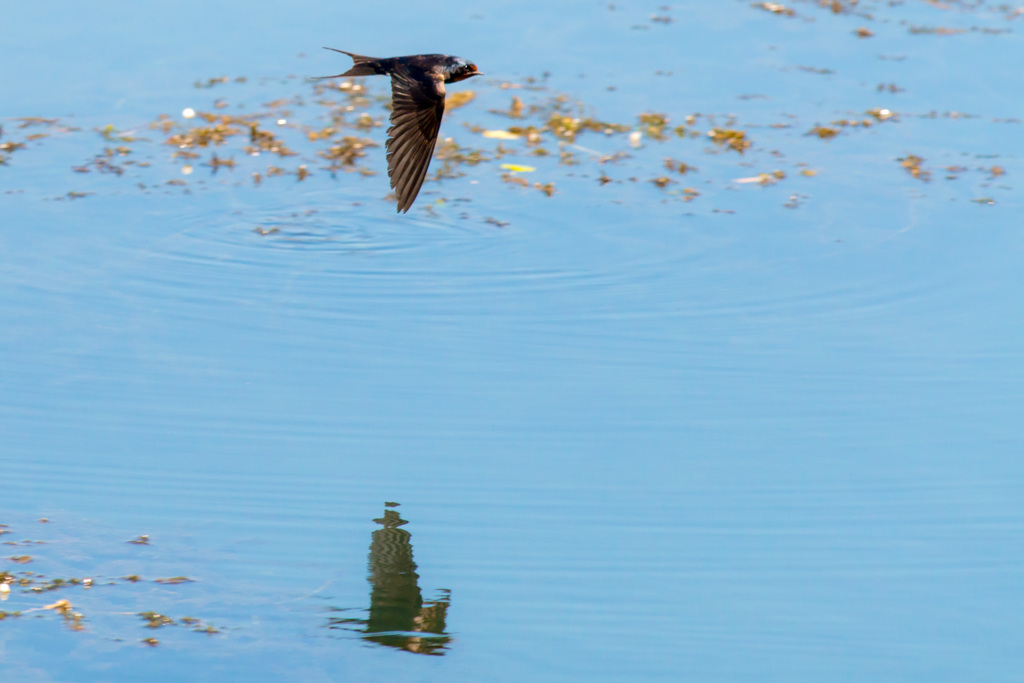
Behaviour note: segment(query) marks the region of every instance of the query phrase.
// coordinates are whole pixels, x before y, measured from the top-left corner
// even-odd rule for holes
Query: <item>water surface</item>
[[[0,419],[5,566],[18,583],[1,606],[0,657],[17,680],[601,680],[1019,680],[1021,667],[1022,391],[1020,128],[1019,12],[992,3],[864,3],[837,14],[812,2],[792,2],[793,17],[744,2],[611,5],[593,2],[459,5],[175,4],[141,18],[135,5],[110,1],[87,9],[46,3],[8,8],[2,143],[17,142],[1,167]],[[345,68],[323,45],[380,55],[443,50],[473,59],[488,76],[450,87],[476,97],[446,115],[443,130],[464,156],[401,217],[388,200],[383,147],[334,170],[322,153],[348,135],[383,144],[386,127],[358,128],[358,113],[385,120],[386,80],[366,78],[364,99],[305,80]],[[248,130],[208,147],[167,144],[202,123],[181,116],[186,107],[218,116],[250,117],[297,153],[252,152]],[[624,127],[558,136],[554,115]],[[711,129],[743,131],[751,144],[742,153],[710,138]],[[484,137],[514,126],[540,129],[541,143]],[[355,107],[329,139],[309,139],[347,105]],[[502,116],[516,96],[524,103],[523,119]],[[151,611],[175,623],[149,628]],[[51,583],[91,577],[92,587]]]

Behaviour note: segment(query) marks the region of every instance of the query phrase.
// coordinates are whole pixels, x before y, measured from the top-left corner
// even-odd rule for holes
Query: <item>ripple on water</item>
[[[756,233],[738,218],[722,220],[681,216],[669,208],[648,215],[640,225],[630,206],[556,207],[556,212],[528,207],[503,207],[506,228],[462,216],[460,206],[440,205],[435,216],[423,211],[400,216],[354,204],[332,204],[312,194],[304,199],[226,208],[224,196],[199,197],[194,205],[117,219],[116,208],[102,207],[95,220],[68,227],[56,250],[37,249],[16,278],[25,287],[74,292],[80,307],[107,310],[112,318],[131,321],[136,313],[152,310],[183,320],[223,320],[239,308],[253,311],[252,324],[259,316],[358,321],[376,325],[384,319],[448,322],[448,334],[477,334],[462,327],[488,322],[531,326],[576,333],[545,337],[545,343],[579,344],[583,335],[626,333],[626,325],[613,329],[607,324],[652,321],[666,333],[709,344],[729,331],[746,334],[755,328],[812,328],[903,313],[902,321],[929,316],[953,287],[958,273],[928,268],[925,258],[906,258],[921,248],[895,236],[881,247],[865,249],[807,238],[796,224],[759,224]],[[716,336],[702,333],[700,327],[718,330]]]
[[[637,287],[646,281],[693,270],[692,264],[709,249],[708,240],[683,242],[675,225],[636,230],[629,225],[628,217],[599,225],[519,216],[509,228],[451,215],[381,215],[354,206],[296,209],[292,207],[239,209],[225,218],[220,210],[192,213],[173,232],[145,247],[135,260],[145,264],[135,275],[153,287],[168,286],[167,296],[216,297],[224,288],[253,290],[289,288],[300,307],[336,309],[354,305],[378,304],[401,299],[407,302],[448,302],[451,312],[522,297],[548,295],[548,302],[557,305],[563,295],[590,297],[608,289]]]
[[[881,249],[855,250],[841,244],[804,239],[791,225],[762,225],[757,236],[729,222],[684,218],[666,211],[639,224],[629,207],[593,207],[556,214],[513,208],[502,214],[511,221],[505,228],[439,208],[436,216],[421,211],[399,216],[351,204],[329,206],[313,197],[300,209],[297,203],[236,208],[226,214],[222,200],[152,218],[129,235],[110,234],[113,253],[103,265],[107,291],[136,294],[140,304],[154,303],[190,317],[219,318],[224,305],[280,307],[315,318],[377,319],[387,311],[413,317],[443,317],[450,320],[487,314],[497,319],[558,324],[571,320],[691,319],[745,328],[758,323],[808,325],[856,312],[867,315],[897,304],[935,297],[934,306],[953,281],[937,282],[938,270],[925,270],[920,278],[908,277],[887,265],[900,260],[898,239]],[[63,277],[74,279],[74,271],[90,267],[86,258],[70,265]]]

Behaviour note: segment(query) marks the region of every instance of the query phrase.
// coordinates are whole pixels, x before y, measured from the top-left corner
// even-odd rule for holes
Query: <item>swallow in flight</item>
[[[399,212],[407,212],[415,200],[423,182],[434,150],[445,105],[445,83],[454,83],[480,74],[476,66],[463,58],[440,54],[417,55],[378,59],[331,48],[324,48],[349,55],[355,63],[347,72],[326,78],[390,75],[392,91],[392,110],[386,145],[390,183],[396,194]]]

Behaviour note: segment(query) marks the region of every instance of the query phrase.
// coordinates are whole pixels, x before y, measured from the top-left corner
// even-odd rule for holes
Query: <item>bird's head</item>
[[[458,57],[451,57],[445,67],[446,77],[444,82],[457,82],[475,76],[482,75],[475,64],[467,62],[466,60]]]

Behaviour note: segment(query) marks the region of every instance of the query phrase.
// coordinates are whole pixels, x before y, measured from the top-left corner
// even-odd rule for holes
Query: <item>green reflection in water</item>
[[[373,532],[369,556],[369,581],[372,586],[368,618],[331,617],[327,627],[360,632],[365,640],[419,654],[444,655],[451,638],[445,632],[446,615],[450,602],[450,590],[440,590],[440,600],[424,601],[418,583],[419,578],[413,556],[410,531],[399,528],[407,523],[395,509],[386,509],[382,518],[372,520],[383,527]],[[397,507],[398,503],[386,503],[390,507]]]

